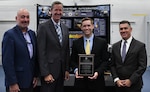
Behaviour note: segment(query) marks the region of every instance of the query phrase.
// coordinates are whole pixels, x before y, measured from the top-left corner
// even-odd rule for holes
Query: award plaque
[[[94,54],[88,54],[90,55],[82,54],[78,54],[79,56],[79,62],[78,75],[81,76],[93,76],[94,72]]]

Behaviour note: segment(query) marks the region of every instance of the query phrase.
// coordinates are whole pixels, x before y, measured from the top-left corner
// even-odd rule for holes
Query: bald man
[[[37,61],[36,60],[36,37],[35,32],[28,28],[30,20],[30,16],[28,10],[26,9],[20,9],[17,13],[16,19],[17,25],[5,32],[3,37],[2,44],[2,63],[5,75],[5,80],[6,92],[33,92],[33,88],[37,85],[38,65]]]

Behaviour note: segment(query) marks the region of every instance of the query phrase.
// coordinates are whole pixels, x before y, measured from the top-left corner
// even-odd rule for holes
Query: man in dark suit
[[[90,18],[83,18],[82,21],[81,25],[81,29],[83,32],[83,37],[80,38],[74,41],[72,46],[71,61],[74,70],[75,76],[75,86],[78,91],[76,92],[104,92],[105,83],[104,76],[104,70],[106,69],[108,57],[107,46],[107,42],[103,39],[99,37],[94,36],[93,31],[94,27],[93,20]],[[94,54],[94,72],[93,76],[82,76],[78,75],[79,63],[79,58],[78,54],[87,54],[87,50],[86,52],[86,40],[90,40],[90,53],[88,53],[89,54]]]
[[[68,32],[69,32],[68,28],[63,24],[60,21],[61,17],[63,13],[63,5],[61,2],[57,1],[54,1],[51,7],[51,17],[47,22],[43,23],[38,26],[37,34],[38,48],[38,59],[40,64],[41,76],[42,76],[41,81],[41,92],[63,92],[63,89],[64,79],[68,79],[69,77],[69,61],[69,36]]]
[[[133,38],[132,34],[131,36],[132,28],[129,21],[124,20],[126,21],[121,21],[119,25],[120,30],[120,34],[122,38],[122,40],[114,44],[112,48],[111,67],[111,69],[115,84],[116,84],[116,92],[141,92],[141,90],[143,83],[142,76],[146,69],[147,65],[147,56],[145,46],[145,44]],[[127,48],[124,50],[125,46]],[[125,45],[124,43],[125,41]]]
[[[5,32],[2,43],[2,62],[4,70],[5,76],[5,83],[7,92],[33,92],[33,87],[35,87],[37,83],[37,78],[38,70],[37,72],[38,67],[38,63],[36,60],[36,37],[35,32],[28,28],[29,23],[30,19],[29,13],[27,9],[21,9],[17,12],[16,21],[17,21],[17,25],[11,29]]]

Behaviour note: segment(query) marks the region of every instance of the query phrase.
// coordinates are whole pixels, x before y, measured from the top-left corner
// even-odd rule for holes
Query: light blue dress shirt
[[[23,32],[23,35],[26,41],[28,49],[30,56],[31,59],[33,55],[33,46],[31,42],[31,39],[28,32]]]

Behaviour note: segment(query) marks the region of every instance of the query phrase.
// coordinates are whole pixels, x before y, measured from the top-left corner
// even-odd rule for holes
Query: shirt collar
[[[92,35],[88,38],[84,36],[84,41],[88,40],[87,39],[91,41],[93,40],[94,36],[93,32]]]
[[[23,34],[27,34],[28,33],[30,29],[28,28],[26,32],[22,32]]]
[[[126,43],[130,44],[133,38],[131,35],[130,38],[126,40],[128,42]],[[126,41],[123,39],[122,38],[122,42]]]
[[[53,19],[52,17],[51,19],[54,24],[55,25],[59,25],[60,27],[60,20],[57,24]]]

